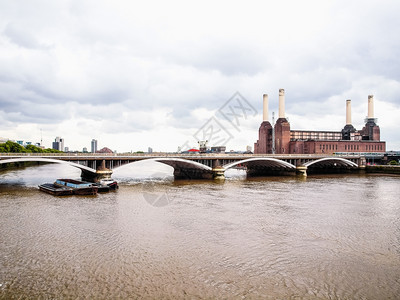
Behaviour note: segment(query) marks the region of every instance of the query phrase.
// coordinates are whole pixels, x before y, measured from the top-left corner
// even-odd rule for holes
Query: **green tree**
[[[43,153],[44,151],[43,149],[33,145],[27,145],[25,149],[26,149],[26,152],[33,153]]]
[[[25,148],[17,143],[10,141],[5,142],[7,143],[1,143],[0,146],[0,153],[61,153],[63,152],[58,150],[47,148],[48,149],[43,149],[34,145],[27,145],[26,148]]]
[[[5,144],[5,148],[6,152],[11,153],[25,153],[26,151],[26,149],[22,146],[17,143],[11,141],[7,141]]]

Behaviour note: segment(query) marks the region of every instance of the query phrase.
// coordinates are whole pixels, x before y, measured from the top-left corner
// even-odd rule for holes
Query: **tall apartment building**
[[[96,153],[97,151],[97,141],[96,139],[92,139],[91,144],[91,153]]]
[[[56,150],[63,151],[64,151],[64,139],[60,137],[56,137],[54,142],[52,144],[52,148]]]

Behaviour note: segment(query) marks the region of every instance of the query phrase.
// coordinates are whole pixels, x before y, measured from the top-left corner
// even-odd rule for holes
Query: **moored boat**
[[[94,183],[80,181],[71,179],[57,179],[54,184],[56,186],[62,186],[69,187],[73,189],[73,194],[80,195],[96,195],[98,191],[98,187],[93,184]]]
[[[65,186],[56,186],[55,184],[49,183],[46,183],[39,185],[39,189],[50,194],[58,196],[71,195],[74,193],[73,188]]]
[[[112,179],[103,179],[99,181],[100,185],[104,185],[108,186],[111,190],[115,190],[118,189],[118,185],[117,181],[116,181]]]
[[[96,183],[93,184],[98,187],[98,191],[99,193],[108,192],[111,190],[116,190],[118,187],[118,182],[112,179],[103,179]]]
[[[103,193],[108,192],[110,191],[110,187],[108,185],[104,185],[98,182],[99,183],[94,183],[94,185],[98,187],[98,193]]]

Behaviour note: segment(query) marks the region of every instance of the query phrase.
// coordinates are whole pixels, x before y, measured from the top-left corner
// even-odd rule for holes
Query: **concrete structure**
[[[268,121],[268,96],[269,95],[265,94],[263,96],[263,122]]]
[[[56,150],[63,151],[64,151],[64,139],[60,137],[56,137],[54,142],[52,144],[52,148]]]
[[[91,144],[91,153],[96,153],[97,151],[97,141],[96,139],[92,139]]]
[[[279,89],[279,117],[275,124],[274,129],[266,119],[265,114],[266,109],[264,106],[263,120],[259,129],[259,137],[257,141],[254,145],[254,154],[270,154],[273,152],[273,141],[275,143],[275,154],[321,154],[348,153],[378,152],[382,153],[386,151],[386,143],[380,140],[380,129],[374,116],[374,110],[373,95],[368,95],[368,115],[366,119],[366,123],[362,130],[356,130],[352,124],[351,115],[351,100],[346,100],[346,123],[344,127],[341,131],[319,131],[297,130],[290,130],[290,124],[285,117],[285,93],[283,89]]]
[[[102,178],[110,178],[114,169],[127,164],[145,160],[154,161],[169,165],[174,169],[174,179],[223,179],[225,171],[231,168],[237,168],[246,169],[248,176],[285,175],[307,175],[307,171],[316,172],[346,172],[350,170],[357,170],[361,167],[365,166],[365,158],[356,155],[342,156],[314,155],[265,155],[243,154],[170,154],[165,153],[159,154],[127,154],[117,155],[116,153],[110,154],[80,154],[76,153],[70,154],[65,153],[55,154],[30,153],[26,154],[22,153],[11,153],[7,154],[0,154],[0,167],[9,164],[17,164],[28,161],[39,162],[59,163],[66,164],[79,168],[82,172],[82,179],[89,181],[96,181]]]

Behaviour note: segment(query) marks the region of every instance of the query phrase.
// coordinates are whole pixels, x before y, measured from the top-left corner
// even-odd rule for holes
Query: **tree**
[[[26,152],[33,153],[43,153],[44,151],[43,149],[33,145],[28,145],[25,147],[26,151]]]
[[[39,147],[32,145],[27,145],[26,148],[25,148],[17,143],[10,141],[8,141],[5,143],[0,144],[0,153],[61,153],[63,152],[58,150],[47,148],[48,149],[43,149]]]

